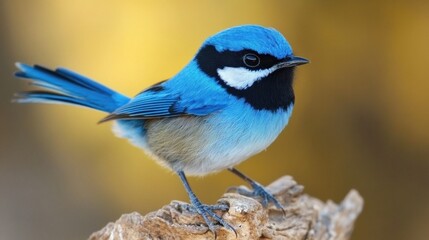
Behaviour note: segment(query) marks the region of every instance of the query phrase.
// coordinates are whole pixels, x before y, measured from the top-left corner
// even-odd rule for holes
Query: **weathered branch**
[[[236,229],[238,235],[221,227],[217,232],[217,239],[281,239],[300,240],[304,239],[313,240],[348,240],[353,230],[353,224],[363,208],[363,199],[355,190],[351,190],[342,202],[338,205],[330,201],[325,203],[303,193],[303,186],[299,185],[289,176],[284,176],[268,186],[268,190],[273,193],[285,208],[285,214],[281,211],[272,206],[267,209],[262,207],[258,200],[238,194],[243,186],[229,189],[217,202],[229,204],[230,208],[227,212],[217,212]],[[210,232],[199,215],[189,210],[188,203],[172,201],[169,205],[143,216],[136,212],[122,215],[115,223],[110,223],[101,230],[92,234],[89,240],[111,240],[115,239],[123,240],[158,239],[214,239],[214,234]]]

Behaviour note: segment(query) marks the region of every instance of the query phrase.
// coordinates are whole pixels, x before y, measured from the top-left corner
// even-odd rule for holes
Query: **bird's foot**
[[[227,211],[229,210],[229,206],[225,204],[218,204],[214,205],[200,204],[204,207],[203,208],[211,210],[212,212],[215,211]],[[185,205],[186,210],[187,210],[193,213],[198,213],[198,212],[194,205]]]
[[[260,184],[256,182],[252,181],[251,186],[253,190],[251,191],[241,188],[238,189],[238,193],[249,197],[260,197],[262,200],[261,204],[265,207],[267,207],[269,202],[272,202],[278,209],[282,210],[283,214],[285,214],[285,211],[283,207],[277,199],[270,193]]]
[[[210,217],[216,221],[221,225],[227,229],[232,231],[237,235],[235,228],[228,223],[214,212],[214,211],[218,210],[222,211],[226,211],[229,209],[229,205],[223,204],[209,205],[203,204],[196,198],[192,199],[191,197],[191,204],[193,205],[187,205],[190,207],[186,209],[192,212],[200,214],[203,218],[209,229],[212,232],[216,235],[216,227],[214,221],[211,220]]]

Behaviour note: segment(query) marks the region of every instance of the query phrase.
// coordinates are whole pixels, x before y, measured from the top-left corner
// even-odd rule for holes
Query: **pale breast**
[[[150,120],[146,120],[144,124],[146,146],[142,146],[159,160],[174,170],[182,170],[191,175],[203,175],[212,172],[218,171],[235,165],[266,148],[271,144],[286,125],[290,116],[292,109],[292,105],[286,110],[279,110],[276,112],[261,110],[256,111],[249,106],[245,107],[236,105],[204,117],[191,116]]]

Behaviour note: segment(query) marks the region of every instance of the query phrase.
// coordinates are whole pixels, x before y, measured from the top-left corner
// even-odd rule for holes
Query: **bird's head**
[[[201,70],[207,75],[216,79],[219,84],[223,87],[231,94],[239,98],[244,98],[244,100],[256,109],[276,110],[280,108],[287,108],[294,100],[292,85],[293,73],[294,67],[300,65],[308,63],[308,60],[300,57],[294,56],[291,46],[281,33],[274,29],[255,25],[245,25],[227,29],[216,34],[208,38],[203,44],[195,58]]]

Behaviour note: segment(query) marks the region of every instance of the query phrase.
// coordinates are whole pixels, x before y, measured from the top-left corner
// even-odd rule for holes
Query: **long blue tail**
[[[69,104],[83,106],[110,113],[121,106],[128,102],[129,98],[102,85],[90,79],[66,69],[59,68],[54,71],[37,65],[31,66],[17,62],[16,66],[20,71],[14,74],[20,78],[31,79],[30,84],[42,88],[42,90],[24,92],[17,94],[16,102],[23,103],[52,103]]]

